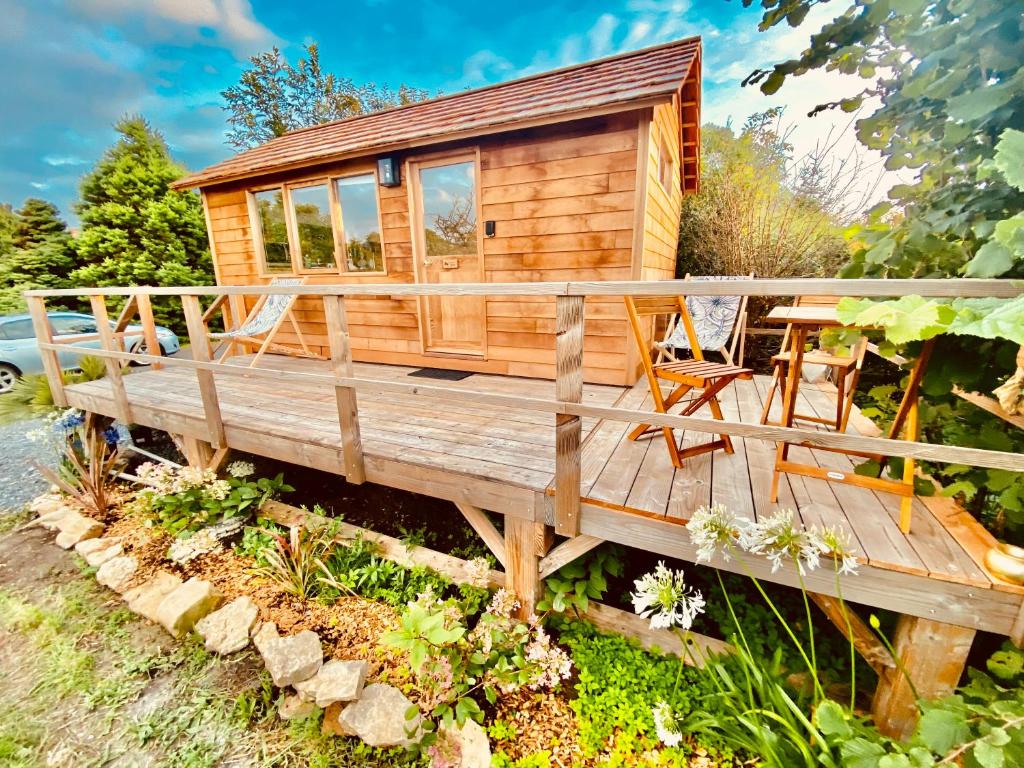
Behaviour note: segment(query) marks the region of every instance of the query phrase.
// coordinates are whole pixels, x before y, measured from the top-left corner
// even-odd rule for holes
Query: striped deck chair
[[[702,351],[715,351],[721,354],[727,364],[742,367],[744,355],[748,296],[686,296],[686,304]],[[676,361],[683,359],[678,352],[691,352],[691,344],[684,325],[677,314],[670,319],[662,341],[655,343],[658,350],[657,363]],[[692,276],[687,274],[684,279],[695,281],[711,281],[752,279],[754,274],[743,276]]]
[[[269,351],[296,356],[315,358],[322,358],[311,351],[293,314],[292,310],[298,298],[296,294],[263,294],[239,327],[220,333],[211,333],[210,338],[216,340],[227,340],[227,347],[216,360],[221,363],[233,354],[236,345],[254,344],[259,346],[256,355],[248,367],[255,367],[263,355]],[[290,323],[302,348],[301,352],[293,348],[274,343],[273,339],[286,321]],[[278,287],[294,287],[306,284],[305,278],[273,278],[269,286]]]

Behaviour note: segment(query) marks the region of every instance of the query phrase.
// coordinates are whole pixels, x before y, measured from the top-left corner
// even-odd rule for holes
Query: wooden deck
[[[692,561],[696,557],[682,524],[697,507],[715,501],[752,518],[792,507],[806,523],[842,525],[852,533],[862,562],[861,573],[842,587],[848,600],[959,625],[1009,634],[1020,613],[1024,590],[992,578],[980,563],[993,538],[948,498],[915,498],[912,533],[899,532],[897,496],[793,475],[783,478],[778,505],[768,502],[775,443],[753,438],[734,438],[736,453],[715,452],[688,460],[683,469],[673,469],[661,437],[633,442],[626,439],[627,423],[584,418],[581,481],[581,533]],[[390,392],[383,386],[380,392],[360,392],[358,408],[367,480],[549,524],[554,520],[555,441],[551,415],[521,408],[436,401],[428,395]],[[342,445],[333,386],[276,381],[233,374],[216,376],[226,440],[231,447],[343,475]],[[169,366],[160,370],[138,369],[123,379],[134,422],[204,439],[208,433],[195,371]],[[477,374],[456,382],[409,377],[414,368],[356,363],[354,375],[386,383],[396,381],[529,397],[551,397],[554,385],[549,381]],[[741,381],[726,391],[722,406],[727,419],[757,423],[768,379]],[[649,396],[643,381],[631,389],[587,384],[583,402],[594,405],[649,408]],[[71,406],[114,416],[115,402],[109,381],[101,380],[67,387]],[[828,451],[794,447],[797,458],[844,472],[853,469],[848,456]],[[267,355],[262,368],[327,373],[328,363]],[[784,570],[772,575],[761,561],[713,563],[723,569],[753,572],[776,582],[794,584],[795,575]],[[802,389],[801,412],[832,413],[831,393],[809,386]],[[826,594],[836,593],[832,574],[819,572],[809,576],[809,586]],[[861,417],[851,423],[867,433],[871,424]],[[706,434],[684,434],[687,443],[706,440]]]

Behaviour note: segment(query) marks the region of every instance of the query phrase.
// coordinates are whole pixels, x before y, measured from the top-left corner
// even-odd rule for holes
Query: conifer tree
[[[92,171],[84,177],[81,187],[81,200],[76,209],[82,221],[82,230],[74,245],[81,265],[70,278],[74,284],[92,286],[117,285],[203,285],[214,281],[202,205],[196,193],[171,190],[169,185],[184,174],[184,170],[172,160],[164,139],[142,117],[125,117],[115,127],[121,137],[103,156]],[[171,313],[167,299],[153,303],[159,321],[181,326],[180,313]]]
[[[57,207],[50,202],[30,197],[12,218],[5,221],[5,228],[10,230],[4,238],[6,252],[0,251],[0,313],[24,310],[22,291],[34,288],[51,288],[64,287],[74,266],[73,252],[70,245],[70,235]]]

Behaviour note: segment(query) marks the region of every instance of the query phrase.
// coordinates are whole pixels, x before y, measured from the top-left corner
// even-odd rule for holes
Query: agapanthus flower
[[[636,591],[632,595],[634,610],[637,614],[649,619],[651,629],[668,628],[676,626],[686,630],[690,629],[697,616],[703,612],[705,601],[699,590],[694,590],[686,584],[683,571],[679,570],[674,572],[666,567],[663,562],[659,562],[653,572],[645,574],[634,582]]]
[[[58,416],[53,425],[54,430],[68,432],[81,426],[85,423],[85,417],[83,412],[77,409],[72,408],[66,410]]]
[[[782,566],[785,559],[789,558],[796,564],[801,576],[819,567],[820,556],[825,549],[820,534],[814,526],[808,528],[795,521],[795,513],[791,510],[781,510],[770,517],[752,524],[743,534],[744,548],[753,553],[765,555],[772,563],[772,572],[778,571]]]
[[[236,478],[241,479],[248,477],[254,474],[255,470],[253,463],[246,461],[234,461],[228,465],[226,470],[229,475]]]
[[[651,710],[657,736],[662,743],[669,747],[677,747],[682,741],[683,735],[678,729],[671,707],[666,701],[659,701]]]
[[[126,443],[130,441],[130,434],[125,426],[114,423],[103,430],[102,435],[106,443],[109,448],[115,448],[122,444]]]
[[[833,559],[837,565],[839,573],[853,575],[857,573],[858,563],[854,551],[851,546],[851,536],[847,530],[838,526],[828,526],[821,531],[819,536],[823,554]]]
[[[728,562],[731,558],[730,549],[735,545],[740,545],[744,534],[751,524],[749,519],[735,516],[723,504],[715,503],[708,507],[704,506],[697,510],[686,525],[692,542],[697,548],[697,562],[709,562],[719,549],[724,561]]]

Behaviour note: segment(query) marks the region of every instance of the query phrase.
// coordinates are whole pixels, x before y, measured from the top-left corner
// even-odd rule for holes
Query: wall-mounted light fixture
[[[495,237],[496,233],[496,220],[485,220],[485,233],[486,237],[490,238]]]
[[[378,172],[380,185],[384,187],[395,187],[400,186],[401,182],[400,173],[400,166],[397,160],[394,156],[378,158]]]

